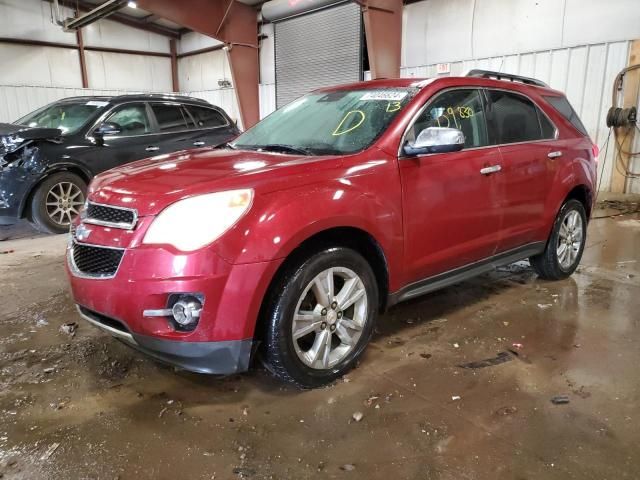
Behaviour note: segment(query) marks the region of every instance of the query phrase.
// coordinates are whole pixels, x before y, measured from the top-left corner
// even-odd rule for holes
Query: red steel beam
[[[172,84],[173,92],[178,92],[179,90],[178,67],[177,56],[176,43],[176,39],[170,39],[171,66],[172,76]]]
[[[81,72],[82,86],[84,88],[88,88],[88,77],[86,65],[85,54],[85,49],[83,40],[82,29],[80,28],[76,30],[76,34],[78,50],[80,67]]]
[[[243,126],[245,129],[254,125],[259,119],[259,70],[257,13],[254,8],[233,0],[183,0],[179,2],[172,0],[138,0],[137,3],[140,8],[193,30],[224,42],[228,46],[227,53]]]
[[[359,0],[362,7],[371,75],[372,79],[383,78],[399,78],[400,74],[401,56],[402,18],[403,0]]]

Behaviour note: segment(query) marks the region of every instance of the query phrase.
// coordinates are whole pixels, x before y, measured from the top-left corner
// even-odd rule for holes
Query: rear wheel
[[[81,208],[85,201],[86,183],[78,176],[69,172],[60,172],[52,175],[45,179],[38,187],[32,198],[31,205],[31,219],[34,225],[38,230],[48,233],[64,233],[68,231],[72,220],[78,215]]]
[[[580,261],[585,247],[587,221],[586,214],[583,204],[577,200],[571,199],[564,204],[558,214],[544,252],[539,255],[530,258],[530,263],[538,275],[542,278],[552,280],[558,280],[566,278],[574,272]]]
[[[314,388],[330,383],[352,368],[370,340],[377,314],[378,304],[378,289],[372,269],[363,257],[351,249],[338,247],[324,250],[291,267],[284,275],[272,291],[272,296],[266,311],[267,332],[263,346],[263,358],[268,369],[278,378],[302,388]]]

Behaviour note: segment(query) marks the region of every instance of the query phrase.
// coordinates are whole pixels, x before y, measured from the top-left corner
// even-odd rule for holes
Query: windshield
[[[379,89],[342,90],[325,93],[312,93],[302,97],[276,111],[237,138],[233,145],[234,148],[279,151],[287,153],[325,154],[344,154],[357,152],[369,146],[379,137],[408,102],[417,90],[408,88]]]
[[[59,128],[64,135],[73,134],[86,124],[88,120],[92,117],[94,113],[108,104],[108,102],[92,100],[85,100],[83,101],[56,103],[48,105],[25,116],[14,123],[31,127]]]

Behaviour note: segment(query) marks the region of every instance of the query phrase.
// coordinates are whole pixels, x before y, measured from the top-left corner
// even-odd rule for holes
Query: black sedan
[[[222,145],[239,135],[239,129],[223,110],[203,100],[188,97],[157,95],[125,95],[113,97],[77,97],[64,99],[46,106],[10,124],[0,124],[0,225],[9,225],[26,216],[39,230],[54,233],[67,232],[71,221],[84,203],[87,186],[92,177],[101,172],[132,161],[186,149]]]

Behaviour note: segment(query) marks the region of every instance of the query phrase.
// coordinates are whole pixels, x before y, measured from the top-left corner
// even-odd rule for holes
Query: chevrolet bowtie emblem
[[[76,229],[75,232],[75,236],[77,240],[82,241],[86,240],[89,236],[91,232],[91,229],[87,228],[84,224],[80,224]]]

